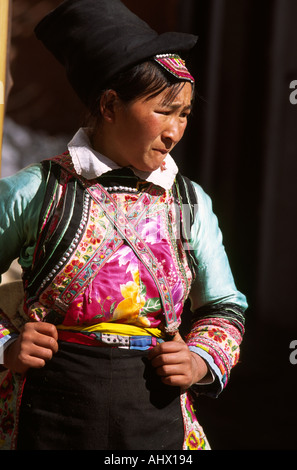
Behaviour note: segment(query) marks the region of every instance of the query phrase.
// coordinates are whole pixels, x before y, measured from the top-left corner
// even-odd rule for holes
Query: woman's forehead
[[[189,82],[180,84],[178,88],[172,89],[174,88],[164,90],[160,95],[156,96],[156,99],[160,105],[164,106],[168,106],[173,108],[176,107],[191,107],[193,95],[193,86]]]

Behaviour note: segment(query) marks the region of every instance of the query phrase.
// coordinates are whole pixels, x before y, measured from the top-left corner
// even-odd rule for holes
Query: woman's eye
[[[181,112],[181,117],[189,119],[192,114],[192,110],[187,110],[185,111],[182,113]]]
[[[159,114],[166,116],[169,116],[174,113],[173,112],[172,110],[156,110],[156,113]],[[184,118],[188,118],[189,117],[191,113],[190,113],[187,111],[183,112],[178,116],[180,117],[184,119]]]
[[[164,110],[160,110],[156,111],[158,113],[156,114],[166,115],[166,116],[170,114],[170,111]]]

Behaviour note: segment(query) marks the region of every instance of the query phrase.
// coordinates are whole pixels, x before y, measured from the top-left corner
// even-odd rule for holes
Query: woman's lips
[[[168,152],[168,150],[164,149],[153,149],[156,151],[162,154],[162,155],[166,155]]]

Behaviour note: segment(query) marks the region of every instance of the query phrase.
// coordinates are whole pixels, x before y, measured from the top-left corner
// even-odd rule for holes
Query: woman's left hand
[[[203,379],[208,374],[208,368],[206,363],[200,356],[195,353],[191,352],[178,332],[172,341],[170,341],[161,343],[152,349],[149,353],[148,357],[155,368],[158,375],[161,376],[162,382],[168,385],[181,387],[181,388],[186,389]]]

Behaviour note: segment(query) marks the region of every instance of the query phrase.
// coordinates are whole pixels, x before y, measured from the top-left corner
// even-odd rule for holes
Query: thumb
[[[184,343],[184,341],[179,332],[177,330],[177,332],[173,338],[172,341]]]

